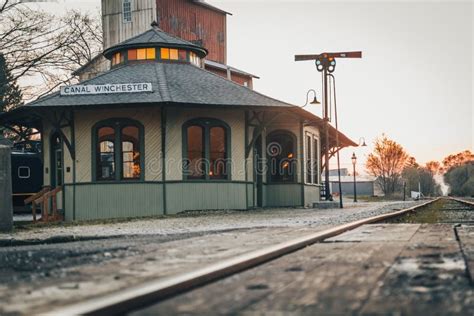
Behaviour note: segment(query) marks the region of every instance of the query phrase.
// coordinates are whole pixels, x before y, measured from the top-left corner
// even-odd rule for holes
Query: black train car
[[[11,158],[12,182],[13,200],[14,206],[20,206],[24,205],[24,199],[33,194],[41,190],[43,185],[43,176],[42,172],[43,168],[43,164],[41,156],[41,143],[37,141],[30,141],[28,142],[23,142],[15,144],[12,149]]]

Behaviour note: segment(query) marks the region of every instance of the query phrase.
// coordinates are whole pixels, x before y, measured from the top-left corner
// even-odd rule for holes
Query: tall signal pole
[[[302,61],[315,60],[315,64],[318,71],[322,73],[323,89],[323,105],[324,111],[323,115],[325,138],[325,150],[324,154],[325,160],[325,200],[327,201],[331,199],[329,179],[329,152],[330,148],[329,143],[329,109],[328,96],[330,92],[328,88],[328,77],[334,72],[336,65],[336,58],[362,58],[362,51],[356,51],[353,52],[326,53],[309,55],[295,55],[295,61]]]

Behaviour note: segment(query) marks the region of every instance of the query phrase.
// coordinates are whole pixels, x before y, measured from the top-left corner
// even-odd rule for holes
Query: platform
[[[466,271],[472,271],[474,251],[473,226],[454,227],[449,224],[374,224],[364,226],[251,270],[135,313],[141,315],[186,313],[199,314],[256,314],[260,313],[318,315],[372,315],[385,311],[397,315],[474,315],[474,291],[472,275]]]

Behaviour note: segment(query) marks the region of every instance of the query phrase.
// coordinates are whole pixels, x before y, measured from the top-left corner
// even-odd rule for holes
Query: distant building
[[[375,178],[371,176],[361,175],[356,175],[356,187],[357,195],[368,196],[381,195],[380,191],[378,190],[375,182]],[[341,186],[343,195],[347,195],[354,196],[354,180],[353,175],[349,174],[348,169],[346,168],[341,168]],[[330,170],[330,188],[332,194],[339,193],[339,181],[338,176],[337,169],[333,170]]]

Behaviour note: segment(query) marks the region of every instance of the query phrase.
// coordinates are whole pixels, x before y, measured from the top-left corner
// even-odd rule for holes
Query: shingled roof
[[[293,105],[271,98],[205,70],[186,63],[168,63],[155,62],[151,63],[139,63],[126,65],[111,70],[90,80],[82,82],[81,85],[91,85],[152,82],[153,92],[133,93],[61,96],[59,92],[54,93],[26,105],[26,107],[88,106],[92,107],[100,105],[127,104],[151,104],[170,103],[194,105],[239,106],[274,107],[292,107]]]
[[[181,48],[193,51],[202,58],[206,56],[208,52],[205,48],[188,41],[182,39],[169,34],[158,28],[156,24],[152,24],[153,27],[147,31],[111,47],[105,50],[103,53],[106,58],[110,59],[114,53],[125,49],[132,48],[164,47],[173,48]]]

